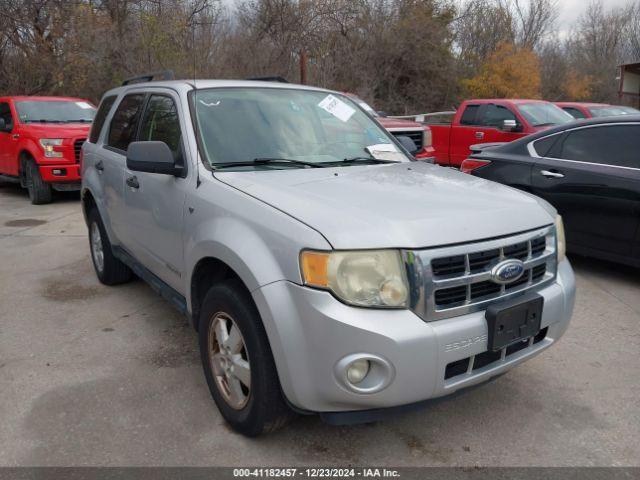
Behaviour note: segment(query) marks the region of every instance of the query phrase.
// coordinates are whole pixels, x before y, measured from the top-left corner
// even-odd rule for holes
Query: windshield
[[[57,123],[92,122],[96,111],[95,107],[84,101],[17,101],[16,106],[19,117],[22,123],[52,122]]]
[[[237,168],[307,168],[301,162],[318,164],[340,162],[345,166],[354,164],[343,160],[358,158],[384,158],[389,160],[410,161],[405,155],[399,152],[389,135],[344,95],[306,90],[255,87],[257,88],[220,88],[199,90],[194,93],[194,99],[198,130],[206,159],[214,166],[242,162],[251,162],[257,159],[285,159],[289,162],[242,166]]]
[[[380,116],[377,111],[376,111],[368,104],[365,101],[354,95],[350,95],[351,98],[362,108],[368,113],[373,116],[375,117],[379,117]]]
[[[605,117],[610,116],[631,115],[635,115],[640,114],[640,111],[630,107],[620,106],[603,106],[601,107],[589,107],[589,111],[592,113],[593,117]]]
[[[518,105],[518,108],[521,113],[533,127],[538,127],[564,124],[576,120],[571,115],[555,105],[548,103],[527,103]]]

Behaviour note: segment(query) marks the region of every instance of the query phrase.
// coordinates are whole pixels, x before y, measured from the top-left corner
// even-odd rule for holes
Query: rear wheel
[[[238,432],[248,436],[256,436],[279,429],[293,414],[284,402],[271,349],[261,319],[250,295],[239,281],[233,280],[210,287],[204,299],[200,314],[199,333],[201,356],[206,379],[213,398],[225,420]]]
[[[89,223],[89,238],[92,262],[97,276],[101,283],[108,285],[114,285],[124,283],[130,280],[132,276],[132,272],[126,265],[113,255],[112,248],[98,210],[94,207],[89,213],[88,217]]]
[[[52,190],[51,185],[43,181],[36,163],[32,160],[27,160],[25,164],[25,183],[32,204],[37,205],[50,203],[52,200]]]

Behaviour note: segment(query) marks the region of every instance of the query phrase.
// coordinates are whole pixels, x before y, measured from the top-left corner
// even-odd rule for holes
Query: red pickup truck
[[[32,204],[43,204],[52,201],[52,190],[65,191],[80,190],[79,158],[82,144],[86,141],[96,108],[86,100],[78,98],[33,96],[12,96],[0,98],[0,179],[18,182],[27,189]]]
[[[459,168],[462,163],[471,153],[470,146],[483,143],[510,142],[529,134],[557,125],[573,121],[573,117],[552,103],[538,100],[482,99],[484,100],[469,100],[462,103],[450,124],[430,124],[435,152],[436,164]]]
[[[396,137],[405,136],[411,138],[415,145],[415,149],[412,153],[416,159],[424,159],[434,157],[435,150],[432,145],[432,136],[430,127],[419,123],[408,120],[392,118],[382,115],[357,96],[348,92],[344,93],[349,97],[368,113],[376,119],[380,124],[384,128]]]

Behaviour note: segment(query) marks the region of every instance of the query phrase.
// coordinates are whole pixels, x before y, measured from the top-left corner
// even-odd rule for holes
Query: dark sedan
[[[461,166],[462,171],[533,193],[545,199],[555,207],[563,217],[569,251],[582,255],[595,257],[640,267],[640,115],[573,122],[529,136],[508,144],[479,145],[472,148],[473,153]]]

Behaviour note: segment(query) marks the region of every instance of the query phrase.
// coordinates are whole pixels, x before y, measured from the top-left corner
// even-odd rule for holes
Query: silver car
[[[567,329],[574,303],[575,280],[566,253],[562,221],[550,204],[526,193],[410,158],[411,139],[393,137],[360,107],[340,93],[297,85],[254,81],[150,81],[115,88],[104,95],[89,138],[82,150],[82,201],[96,275],[105,285],[124,283],[136,273],[187,316],[198,331],[202,362],[211,394],[224,418],[238,431],[251,437],[277,428],[295,413],[317,413],[335,425],[368,421],[390,412],[407,409],[497,376],[553,345]]]

